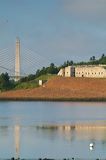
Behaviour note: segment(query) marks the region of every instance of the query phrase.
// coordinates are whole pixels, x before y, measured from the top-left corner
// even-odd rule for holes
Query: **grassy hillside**
[[[43,80],[43,82],[45,82],[52,78],[56,76],[57,75],[46,74],[48,75],[42,75],[37,78],[34,80],[26,82],[21,82],[16,85],[15,89],[30,89],[34,88],[39,87],[39,83],[38,85],[39,81],[39,80]]]
[[[46,81],[56,76],[57,75],[51,74],[45,74],[47,75],[42,75],[35,79],[36,80],[42,80]]]

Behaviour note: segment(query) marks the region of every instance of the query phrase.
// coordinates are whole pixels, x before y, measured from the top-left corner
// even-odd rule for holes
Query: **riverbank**
[[[82,78],[69,78],[59,77],[55,77],[51,79],[46,83],[42,86],[37,88],[30,89],[26,89],[14,90],[3,92],[0,93],[0,100],[12,100],[33,101],[73,101],[106,101],[106,79]]]
[[[90,99],[85,98],[79,99],[81,98],[39,98],[33,97],[35,98],[27,97],[28,98],[24,97],[18,97],[20,98],[16,97],[12,97],[6,98],[8,97],[3,97],[1,98],[0,96],[0,101],[46,101],[51,102],[49,101],[54,102],[52,101],[59,102],[69,102],[67,101],[76,102],[106,102],[106,98],[88,98]]]

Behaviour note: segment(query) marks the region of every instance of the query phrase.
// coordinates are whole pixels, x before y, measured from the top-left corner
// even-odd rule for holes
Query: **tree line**
[[[14,82],[13,80],[10,80],[10,77],[7,72],[6,73],[2,73],[0,76],[0,91],[3,91],[8,90],[14,88],[15,83]]]
[[[69,60],[64,62],[63,65],[60,66],[60,68],[64,67],[63,68],[68,66],[71,65],[95,65],[104,64],[105,66],[106,62],[106,55],[103,53],[99,59],[95,59],[97,58],[95,56],[91,56],[89,60],[90,61],[84,62],[86,61],[77,62],[77,63],[71,60],[70,62]]]
[[[0,76],[0,91],[9,90],[9,89],[13,89],[15,88],[17,84],[24,82],[27,82],[35,79],[42,75],[51,74],[57,74],[61,68],[64,68],[71,65],[91,65],[106,64],[106,58],[105,54],[101,54],[103,55],[98,59],[97,60],[95,56],[90,57],[90,58],[88,62],[83,62],[85,61],[75,63],[75,62],[71,60],[69,61],[70,60],[65,61],[62,65],[58,66],[57,66],[53,63],[52,63],[47,67],[42,67],[42,68],[37,70],[35,74],[31,74],[26,77],[21,78],[18,82],[16,82],[13,80],[11,80],[8,74],[9,73],[2,73]]]

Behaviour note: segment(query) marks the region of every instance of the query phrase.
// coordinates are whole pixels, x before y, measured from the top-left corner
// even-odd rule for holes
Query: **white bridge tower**
[[[20,79],[20,41],[18,37],[16,40],[16,50],[15,63],[15,81],[21,80]]]

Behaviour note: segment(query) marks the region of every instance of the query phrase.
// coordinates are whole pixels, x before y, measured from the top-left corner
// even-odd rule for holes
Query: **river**
[[[80,158],[106,158],[106,103],[97,102],[22,102],[18,101],[18,102],[7,101],[5,102],[0,102],[0,158],[9,158],[14,157],[27,158],[61,158],[73,158],[71,157]],[[92,142],[93,146],[91,148],[90,145]]]

